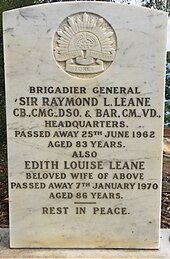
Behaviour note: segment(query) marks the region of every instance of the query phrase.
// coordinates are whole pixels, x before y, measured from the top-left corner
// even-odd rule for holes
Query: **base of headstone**
[[[129,249],[131,250],[123,249],[67,249],[9,249],[9,228],[0,228],[0,252],[1,258],[115,258],[128,258],[166,258],[166,259],[170,258],[170,248],[169,250],[170,242],[170,229],[161,229],[160,244],[160,250],[147,250]]]

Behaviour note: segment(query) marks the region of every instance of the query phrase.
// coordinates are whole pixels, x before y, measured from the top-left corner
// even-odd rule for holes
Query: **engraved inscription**
[[[54,40],[54,55],[55,59],[62,69],[71,75],[77,77],[85,78],[92,77],[96,76],[106,70],[110,65],[114,59],[116,54],[117,42],[116,35],[113,29],[106,20],[95,14],[87,13],[79,13],[71,16],[65,19],[61,24],[55,35]]]

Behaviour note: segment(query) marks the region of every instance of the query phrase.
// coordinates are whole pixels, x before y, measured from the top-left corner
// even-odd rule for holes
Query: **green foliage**
[[[170,16],[170,1],[168,0],[142,0],[141,2],[143,7],[144,6],[150,8],[154,8],[160,10],[168,12]]]

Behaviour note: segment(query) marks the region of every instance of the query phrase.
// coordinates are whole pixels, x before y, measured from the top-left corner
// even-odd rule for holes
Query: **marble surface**
[[[163,258],[167,259],[170,258],[169,242],[170,234],[170,229],[161,229],[160,240],[160,250],[138,250],[134,249],[130,250],[124,249],[9,249],[9,229],[5,229],[1,228],[0,231],[0,252],[1,258],[99,258],[112,258],[116,259],[125,258],[142,258],[140,259],[147,258],[149,259],[154,258]]]
[[[164,91],[164,76],[167,15],[159,11],[125,5],[97,2],[73,2],[48,4],[13,10],[4,13],[4,39],[6,82],[7,114],[10,208],[10,247],[15,248],[150,248],[159,248],[160,203],[162,160],[162,134]]]

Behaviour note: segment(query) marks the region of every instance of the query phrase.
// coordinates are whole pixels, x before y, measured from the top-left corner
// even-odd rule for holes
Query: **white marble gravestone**
[[[163,12],[131,6],[100,2],[72,2],[40,5],[13,10],[4,13],[4,43],[6,82],[8,146],[10,206],[10,246],[14,248],[132,248],[159,249],[162,145],[165,51],[167,15]]]

